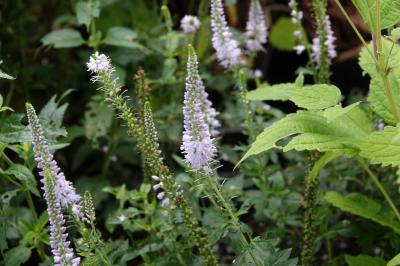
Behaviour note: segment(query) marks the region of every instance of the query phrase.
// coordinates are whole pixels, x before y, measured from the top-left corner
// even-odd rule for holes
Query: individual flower
[[[43,177],[45,170],[49,170],[55,179],[55,194],[59,203],[62,208],[70,207],[75,215],[81,216],[81,196],[76,193],[75,189],[70,181],[66,180],[65,176],[58,166],[51,153],[50,152],[48,144],[46,140],[38,118],[32,105],[28,103],[26,106],[29,123],[29,128],[31,133],[33,148],[37,165],[40,170],[39,174]]]
[[[292,48],[296,51],[297,56],[298,55],[299,55],[303,53],[306,48],[304,45],[297,45]]]
[[[258,69],[257,69],[255,70],[254,71],[254,77],[258,79],[262,79],[263,75],[263,74],[262,70]]]
[[[250,5],[247,24],[246,25],[246,30],[245,37],[246,35],[246,40],[245,44],[248,51],[255,52],[263,50],[263,46],[267,41],[267,29],[265,19],[264,12],[260,4],[259,0],[252,0]]]
[[[199,29],[201,24],[199,20],[196,16],[188,15],[186,15],[182,18],[181,23],[181,27],[184,32],[188,34],[190,34],[194,33]]]
[[[90,58],[89,62],[87,64],[86,62],[88,70],[92,73],[108,72],[112,69],[111,64],[109,59],[106,55],[95,52]]]
[[[80,258],[75,256],[73,248],[70,247],[70,241],[67,241],[68,234],[66,233],[65,220],[63,215],[61,209],[60,203],[57,197],[56,186],[55,180],[52,173],[49,169],[45,169],[43,174],[44,178],[40,181],[45,185],[43,187],[45,200],[46,199],[50,225],[50,240],[51,250],[53,254],[54,266],[77,266],[80,262]]]
[[[206,121],[207,113],[204,109],[204,103],[202,103],[203,98],[201,97],[204,86],[203,85],[198,70],[198,64],[195,52],[190,45],[187,66],[187,73],[183,109],[184,123],[183,142],[181,149],[185,156],[185,160],[195,171],[202,170],[209,171],[209,165],[212,161],[216,151],[210,132],[210,127]]]
[[[241,53],[238,42],[234,40],[231,31],[229,30],[227,22],[224,13],[223,6],[221,0],[211,0],[211,26],[213,34],[212,40],[213,46],[216,51],[217,57],[220,63],[226,68],[231,69],[239,64]]]
[[[334,36],[334,33],[332,29],[330,20],[329,16],[325,16],[324,24],[326,28],[325,27],[326,33],[326,38],[324,43],[326,47],[327,51],[327,56],[331,59],[335,58],[337,55],[336,48],[334,43],[336,39]],[[320,43],[320,32],[317,32],[317,37],[313,38],[312,51],[312,58],[314,62],[318,64],[320,63],[321,49],[322,49]]]

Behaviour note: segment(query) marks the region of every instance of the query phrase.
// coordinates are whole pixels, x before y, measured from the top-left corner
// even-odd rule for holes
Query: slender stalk
[[[33,217],[36,222],[37,219],[37,215],[35,207],[33,201],[31,194],[29,191],[25,191],[25,194],[28,205],[30,210],[31,210]]]
[[[400,221],[400,214],[399,210],[398,210],[388,194],[380,182],[377,176],[373,173],[369,167],[362,159],[358,158],[357,159],[357,160],[360,165],[367,173],[376,185],[380,191],[391,208],[395,214],[398,220]]]
[[[375,28],[375,32],[376,52],[378,59],[379,67],[383,80],[386,95],[389,101],[395,121],[398,123],[400,122],[400,114],[396,104],[396,102],[394,98],[393,90],[390,83],[388,78],[388,74],[385,67],[385,61],[383,56],[382,47],[382,41],[380,17],[380,0],[376,0]]]
[[[373,54],[369,48],[365,40],[360,33],[354,23],[349,16],[342,5],[339,0],[335,0],[335,1],[343,15],[344,15],[346,19],[352,28],[363,45],[367,50],[370,55],[374,60],[375,63],[377,64],[376,60]]]
[[[303,216],[303,234],[301,256],[301,266],[309,266],[314,265],[313,249],[316,236],[315,225],[315,219],[317,202],[318,190],[318,177],[321,170],[325,165],[331,161],[339,156],[339,154],[331,152],[327,152],[321,157],[317,160],[311,157],[311,161],[316,161],[312,167],[308,177],[304,194],[305,210]]]
[[[231,219],[233,225],[240,231],[240,227],[241,227],[240,221],[235,213],[231,204],[227,202],[225,198],[222,194],[217,185],[215,179],[210,175],[206,175],[207,180],[212,189],[216,195],[218,199],[222,204],[224,208],[228,213]],[[249,247],[249,243],[243,233],[240,233],[240,238],[242,243],[245,247]],[[258,261],[256,257],[251,250],[249,252],[255,265],[259,266],[263,265]],[[215,204],[216,204],[214,200],[211,201]],[[218,205],[215,206],[219,207]]]

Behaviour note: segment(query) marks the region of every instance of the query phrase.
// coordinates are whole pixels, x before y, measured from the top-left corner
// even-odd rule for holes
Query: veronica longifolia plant
[[[54,264],[58,266],[74,266],[79,264],[80,258],[75,257],[74,250],[70,246],[70,241],[67,241],[68,234],[66,233],[65,220],[64,216],[62,212],[62,207],[71,206],[74,214],[82,216],[81,209],[81,197],[75,193],[75,189],[70,182],[66,180],[64,175],[60,170],[50,151],[38,118],[32,105],[27,103],[26,107],[35,155],[35,159],[38,163],[39,173],[42,177],[41,181],[43,184],[44,195],[47,203],[47,208],[49,216],[50,226],[50,242],[53,254]]]

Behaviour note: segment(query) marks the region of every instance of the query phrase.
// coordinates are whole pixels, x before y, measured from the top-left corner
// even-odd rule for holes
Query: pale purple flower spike
[[[210,171],[209,164],[213,161],[216,151],[210,131],[213,125],[218,123],[215,117],[216,111],[211,107],[211,103],[207,99],[207,95],[204,90],[204,86],[198,71],[198,62],[194,51],[192,47],[189,47],[189,53],[187,67],[187,73],[183,107],[184,123],[183,142],[181,149],[185,156],[185,161],[196,171],[203,170],[207,172]],[[212,118],[214,122],[210,123],[210,114],[213,114]]]
[[[190,34],[194,33],[199,29],[201,24],[199,20],[196,16],[188,15],[186,15],[182,18],[181,23],[181,27],[184,32],[188,34]]]
[[[65,220],[62,211],[62,207],[71,206],[75,214],[81,216],[81,197],[75,193],[75,189],[69,181],[65,180],[65,176],[60,171],[50,152],[37,116],[31,104],[26,104],[28,116],[35,156],[42,179],[44,194],[47,204],[47,210],[49,215],[50,229],[50,242],[55,266],[77,266],[80,262],[80,258],[75,256],[73,248],[70,247],[70,241],[67,241],[68,234],[66,233]]]
[[[328,14],[325,18],[325,22],[327,35],[326,39],[325,44],[328,50],[328,56],[331,60],[337,56],[336,48],[334,43],[336,39],[334,36],[334,33],[331,26],[331,22],[329,17]],[[315,63],[320,64],[320,56],[321,50],[319,36],[319,32],[315,38],[313,38],[312,51],[312,58]]]
[[[217,57],[220,63],[227,69],[231,69],[238,65],[240,61],[241,53],[238,42],[234,40],[231,32],[228,27],[224,12],[223,7],[221,0],[211,0],[211,26],[213,34],[212,40],[213,46],[216,51]]]
[[[246,35],[246,40],[245,44],[248,51],[255,52],[263,50],[263,46],[267,41],[267,36],[268,34],[265,19],[264,12],[260,4],[259,0],[252,0],[250,5],[247,24],[246,25],[246,30],[245,37]]]
[[[29,127],[31,132],[34,154],[35,152],[35,160],[40,171],[39,173],[43,178],[45,169],[49,169],[54,177],[55,179],[55,192],[57,199],[60,204],[62,208],[66,208],[70,206],[75,215],[81,216],[81,196],[76,193],[75,189],[70,181],[66,180],[65,175],[60,170],[50,151],[42,129],[40,125],[39,120],[33,108],[28,108]]]
[[[111,62],[107,56],[103,54],[98,54],[100,53],[96,52],[90,58],[89,62],[87,63],[86,64],[89,71],[89,72],[99,74],[97,73],[104,72],[108,72],[112,70]]]

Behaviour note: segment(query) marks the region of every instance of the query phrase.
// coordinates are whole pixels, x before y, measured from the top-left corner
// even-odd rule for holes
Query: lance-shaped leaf
[[[358,193],[352,193],[346,196],[342,196],[336,192],[332,191],[327,193],[324,198],[330,203],[336,207],[346,212],[371,220],[384,226],[392,228],[396,233],[400,233],[400,222],[396,219],[394,214],[392,211],[382,212],[382,207],[379,203],[364,196]]]
[[[381,29],[385,29],[395,25],[400,22],[400,0],[381,0],[380,13],[380,19]],[[373,29],[376,11],[376,0],[353,0],[354,4],[360,13],[366,25],[371,29]]]

